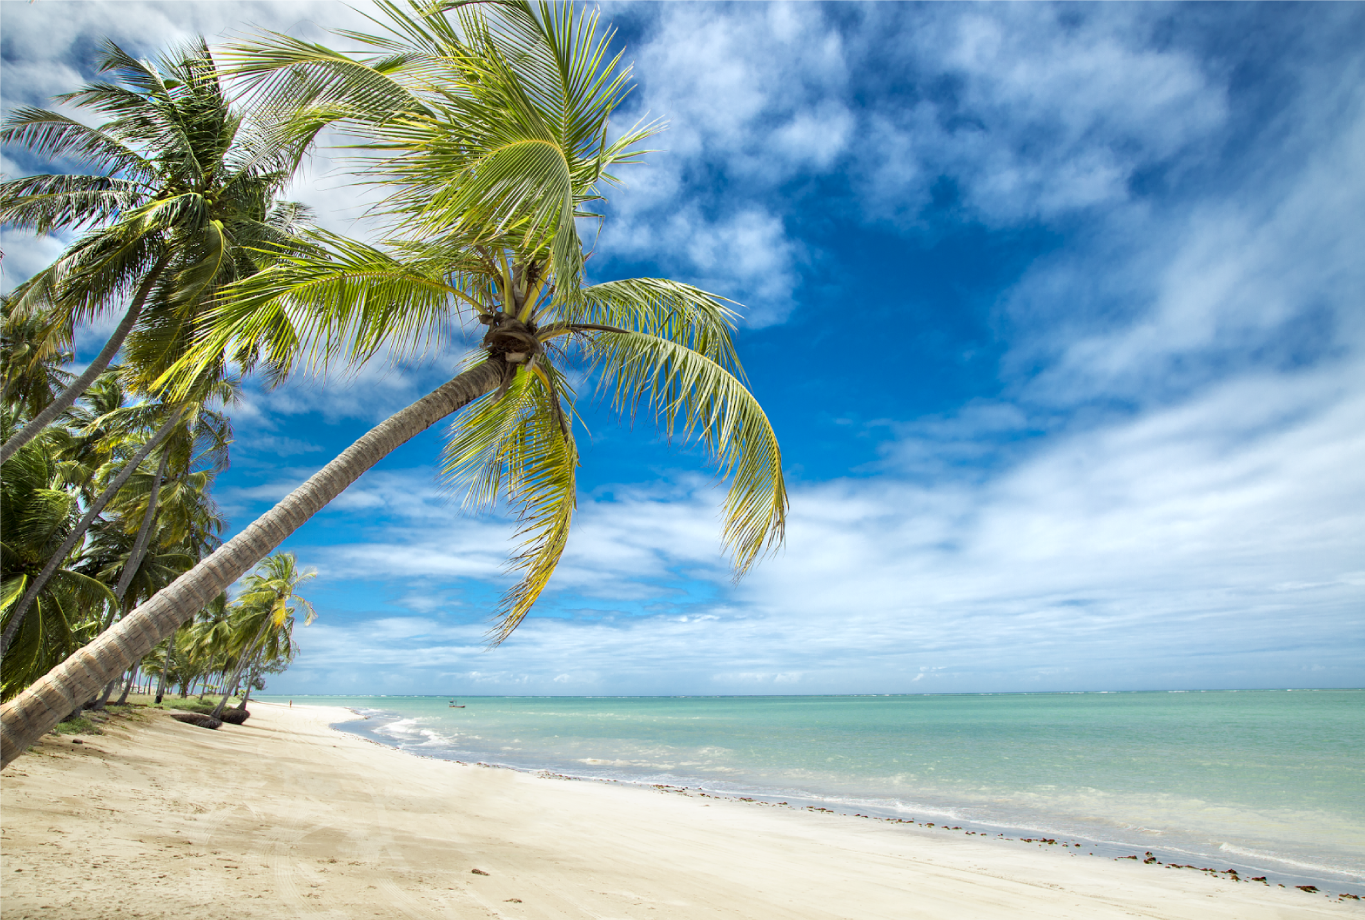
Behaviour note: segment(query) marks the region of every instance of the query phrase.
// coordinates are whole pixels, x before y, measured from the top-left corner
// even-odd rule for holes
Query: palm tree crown
[[[181,353],[203,307],[223,285],[257,271],[267,251],[287,250],[307,214],[300,205],[274,200],[296,168],[303,148],[281,139],[265,111],[244,114],[231,104],[203,39],[156,62],[138,60],[110,41],[103,48],[98,67],[115,79],[95,82],[57,98],[107,120],[94,127],[52,110],[22,106],[5,122],[0,141],[23,146],[52,161],[76,162],[91,172],[35,175],[0,183],[0,221],[40,233],[73,232],[80,234],[60,258],[14,292],[15,310],[25,315],[45,315],[47,336],[68,344],[76,324],[120,303],[128,303],[124,319],[96,361],[47,412],[4,446],[5,457],[70,405],[109,363],[131,332],[125,364],[150,381]]]
[[[786,503],[778,444],[766,417],[747,389],[731,336],[735,315],[723,299],[675,281],[647,278],[585,284],[577,218],[588,217],[617,166],[635,162],[656,125],[638,126],[610,141],[608,119],[627,91],[628,70],[608,54],[613,32],[601,29],[596,13],[577,13],[567,5],[503,3],[487,14],[461,5],[453,21],[439,3],[382,4],[389,19],[385,35],[346,34],[373,53],[352,56],[277,34],[229,54],[271,107],[293,98],[292,130],[304,137],[329,120],[359,135],[359,174],[388,193],[379,210],[392,232],[374,247],[317,231],[310,246],[232,287],[233,297],[212,311],[213,330],[200,341],[201,361],[235,345],[239,355],[266,363],[276,381],[300,364],[367,360],[383,345],[406,355],[442,337],[452,319],[475,319],[487,327],[481,359],[505,365],[500,385],[464,409],[451,426],[444,468],[478,506],[505,497],[519,512],[523,545],[513,562],[524,576],[505,598],[496,635],[499,642],[516,628],[546,584],[566,544],[575,498],[576,447],[570,370],[585,371],[611,393],[617,409],[630,415],[643,403],[671,435],[698,436],[731,480],[723,530],[740,575],[783,534]]]
[[[296,103],[286,138],[311,138],[322,124],[337,123],[361,136],[362,170],[388,190],[389,236],[373,246],[314,232],[307,248],[281,257],[215,301],[187,354],[161,380],[174,396],[227,355],[265,364],[277,379],[306,364],[366,360],[388,345],[397,355],[412,354],[448,333],[451,322],[473,318],[487,326],[482,348],[454,378],[372,429],[235,537],[0,710],[0,762],[9,763],[58,719],[61,708],[124,670],[190,618],[389,452],[458,411],[445,467],[479,501],[502,493],[522,515],[521,581],[507,595],[494,635],[499,642],[519,624],[545,585],[564,548],[574,505],[573,397],[567,372],[575,362],[597,380],[624,414],[643,406],[671,433],[699,437],[731,481],[723,531],[740,573],[782,539],[787,505],[779,448],[770,424],[744,383],[731,338],[733,315],[722,299],[677,282],[651,278],[585,284],[582,246],[575,223],[612,179],[613,167],[637,159],[647,126],[612,141],[607,119],[625,91],[626,77],[595,14],[564,5],[412,3],[382,3],[384,35],[344,34],[368,49],[355,57],[278,35],[236,53],[235,61],[266,109]]]

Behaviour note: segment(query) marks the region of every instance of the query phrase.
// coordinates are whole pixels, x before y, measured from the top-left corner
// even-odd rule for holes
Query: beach
[[[248,723],[207,732],[150,710],[108,725],[103,735],[48,736],[0,777],[3,800],[2,910],[7,920],[34,917],[320,917],[879,918],[883,917],[1218,918],[1360,917],[1361,903],[1181,869],[1064,851],[1056,845],[989,839],[955,831],[815,812],[629,784],[581,781],[414,756],[333,730],[330,725],[355,716],[339,707],[254,703]]]

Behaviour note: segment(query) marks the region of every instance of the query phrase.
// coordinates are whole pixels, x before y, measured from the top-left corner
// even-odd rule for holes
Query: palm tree
[[[73,422],[81,423],[63,453],[88,471],[83,482],[90,495],[84,515],[71,527],[42,570],[28,581],[26,590],[14,603],[0,640],[0,655],[8,649],[36,598],[74,549],[81,545],[102,514],[137,478],[139,467],[155,452],[160,452],[150,486],[145,486],[147,502],[138,518],[137,534],[113,593],[121,604],[149,546],[161,490],[171,458],[178,453],[177,478],[189,475],[190,456],[198,442],[208,446],[218,467],[225,465],[230,429],[225,418],[205,405],[209,399],[225,402],[235,398],[235,389],[229,382],[211,382],[173,408],[155,402],[124,405],[126,391],[106,373],[91,389],[93,407],[106,410],[96,415],[73,408]],[[104,488],[89,488],[97,482]]]
[[[77,637],[85,625],[115,601],[105,584],[79,571],[66,554],[33,600],[31,612],[19,628],[14,607],[77,518],[77,495],[64,487],[63,478],[52,437],[44,436],[30,442],[5,467],[0,505],[0,555],[3,577],[0,581],[0,614],[13,640],[0,666],[0,696],[9,699],[79,647]]]
[[[84,541],[86,533],[106,507],[132,477],[142,462],[172,433],[184,414],[185,408],[175,408],[170,411],[154,432],[139,439],[140,444],[131,453],[131,457],[123,458],[116,472],[74,525],[65,531],[64,538],[51,553],[46,564],[27,581],[27,586],[10,609],[8,620],[0,637],[0,655],[7,653],[30,608],[47,583],[57,572],[71,553]]]
[[[73,326],[127,299],[123,317],[95,360],[0,448],[1,463],[72,404],[108,366],[131,332],[144,362],[163,353],[179,356],[167,343],[187,335],[220,286],[256,271],[267,249],[288,249],[305,212],[299,205],[272,201],[294,171],[304,148],[296,143],[282,143],[264,111],[245,115],[233,108],[224,92],[214,60],[203,39],[156,63],[137,60],[111,41],[104,44],[98,68],[115,76],[115,82],[99,81],[57,98],[109,119],[95,128],[45,108],[21,107],[5,122],[0,141],[22,145],[49,159],[73,159],[89,166],[95,174],[36,175],[0,183],[0,221],[40,233],[71,231],[83,233],[55,263],[14,291],[15,307],[30,315],[46,315],[52,347],[68,345]]]
[[[60,332],[53,330],[47,317],[40,313],[23,309],[17,298],[6,295],[0,298],[4,316],[0,321],[0,402],[19,409],[23,418],[31,418],[51,404],[52,400],[68,386],[73,375],[61,369],[72,357]]]
[[[170,500],[167,510],[175,516],[175,529],[169,529],[162,542],[166,545],[183,542],[198,532],[197,523],[220,524],[207,493],[214,474],[226,466],[231,427],[225,415],[209,407],[209,401],[227,404],[235,399],[235,386],[225,380],[213,385],[190,404],[174,423],[152,475],[140,482],[136,475],[125,489],[132,501],[118,513],[125,526],[136,524],[136,535],[122,566],[115,590],[121,604],[148,551],[162,511],[163,491]],[[205,554],[201,551],[194,554],[195,562]]]
[[[212,713],[214,718],[221,718],[222,713],[247,668],[265,660],[293,659],[294,651],[292,635],[296,603],[306,611],[305,625],[310,625],[316,617],[315,611],[307,601],[297,594],[298,586],[316,576],[312,570],[298,570],[294,554],[285,552],[267,557],[247,579],[245,589],[237,600],[229,649],[237,661],[233,674],[223,687],[224,695]]]
[[[224,526],[208,490],[214,476],[213,469],[198,469],[171,479],[156,489],[156,475],[143,468],[122,491],[110,517],[92,526],[79,570],[113,586],[116,603],[100,626],[102,631],[141,602],[152,597],[203,558],[220,542],[215,534]],[[157,472],[167,464],[164,455]],[[113,689],[112,681],[105,694]]]
[[[486,15],[463,5],[453,23],[433,5],[413,2],[410,13],[387,3],[389,36],[348,36],[376,49],[364,60],[276,35],[251,51],[262,96],[279,102],[289,87],[302,95],[300,133],[316,130],[320,110],[345,119],[387,155],[370,162],[370,174],[392,187],[389,214],[410,231],[372,248],[316,233],[313,247],[282,260],[213,307],[213,327],[189,361],[212,362],[233,346],[266,364],[278,378],[300,363],[368,359],[391,336],[412,350],[439,336],[451,318],[471,314],[488,327],[481,354],[465,371],[372,430],[214,554],[0,710],[0,758],[8,764],[49,727],[67,699],[93,692],[148,651],[388,453],[453,412],[465,410],[447,451],[447,470],[470,485],[475,501],[505,490],[521,509],[525,550],[516,558],[524,576],[504,602],[497,640],[515,628],[546,583],[564,546],[574,504],[572,405],[563,363],[575,359],[604,383],[624,413],[645,405],[670,433],[698,436],[731,479],[724,532],[740,574],[782,537],[787,505],[777,442],[766,418],[744,384],[730,337],[732,314],[718,298],[670,281],[642,279],[583,286],[582,249],[574,223],[618,164],[636,161],[645,128],[608,141],[608,117],[626,90],[626,72],[606,56],[612,33],[599,30],[597,15],[560,7],[502,4]]]

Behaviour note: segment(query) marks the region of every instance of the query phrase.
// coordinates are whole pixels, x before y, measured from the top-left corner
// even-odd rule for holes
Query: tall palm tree
[[[6,466],[0,485],[0,565],[4,572],[0,584],[0,616],[13,640],[0,665],[0,697],[10,698],[69,655],[80,643],[75,640],[85,624],[115,602],[112,593],[101,581],[81,572],[67,555],[34,598],[30,614],[17,629],[8,628],[16,624],[15,606],[77,518],[77,495],[63,486],[63,478],[52,437],[41,437],[27,444]]]
[[[130,410],[134,416],[157,412],[161,417],[157,426],[134,440],[135,447],[123,453],[113,464],[113,473],[76,523],[66,530],[63,540],[53,549],[45,566],[28,580],[26,589],[10,609],[9,618],[0,637],[0,655],[5,654],[21,628],[28,611],[48,582],[57,572],[71,553],[83,542],[89,529],[132,477],[145,459],[160,447],[185,416],[186,407],[138,406]]]
[[[224,525],[209,491],[217,469],[195,462],[195,469],[178,473],[166,481],[165,472],[178,444],[173,443],[164,449],[156,472],[136,475],[122,493],[127,499],[104,526],[92,531],[93,538],[85,551],[85,567],[106,584],[114,584],[115,606],[100,629],[106,629],[141,602],[150,598],[198,562],[222,542],[217,535]],[[226,445],[211,440],[209,454],[220,453],[225,459]],[[121,701],[126,698],[137,664],[129,671]],[[100,709],[114,687],[116,679],[107,686]]]
[[[82,483],[89,495],[85,511],[52,554],[46,565],[30,579],[22,596],[15,601],[0,639],[0,655],[7,651],[35,599],[73,551],[84,542],[87,533],[132,483],[142,486],[134,490],[149,497],[137,520],[137,535],[114,592],[121,603],[148,547],[158,508],[160,492],[172,457],[178,456],[176,478],[190,475],[190,458],[197,447],[207,447],[217,466],[225,466],[230,429],[224,416],[210,408],[208,401],[226,402],[235,398],[235,387],[228,381],[215,382],[206,374],[207,383],[175,406],[148,401],[125,406],[126,392],[107,372],[89,391],[91,408],[104,411],[94,414],[74,406],[70,417],[76,426],[63,453],[88,471]],[[156,472],[149,485],[138,482],[138,471],[149,456]]]
[[[292,91],[300,96],[299,133],[314,131],[321,118],[343,118],[383,154],[369,163],[369,174],[392,190],[388,211],[399,227],[384,246],[364,246],[318,233],[311,248],[282,260],[213,307],[213,326],[189,361],[218,361],[226,348],[255,357],[279,377],[300,364],[369,358],[388,341],[411,351],[436,338],[460,315],[472,315],[488,327],[479,356],[455,378],[377,426],[240,534],[0,711],[0,758],[8,764],[48,727],[68,699],[97,691],[252,566],[386,454],[450,414],[465,409],[447,451],[447,471],[470,485],[475,501],[505,490],[522,511],[525,550],[516,558],[524,574],[503,605],[496,638],[505,638],[531,607],[563,550],[573,509],[576,460],[566,362],[576,360],[607,387],[624,413],[645,405],[668,431],[699,436],[731,481],[724,532],[740,573],[782,537],[787,504],[777,443],[767,419],[743,382],[730,337],[732,314],[718,298],[668,280],[640,279],[584,286],[582,247],[574,222],[612,179],[611,168],[638,159],[644,128],[610,142],[607,119],[626,91],[626,78],[594,13],[576,13],[571,7],[507,3],[486,13],[461,5],[454,22],[435,5],[413,2],[408,9],[383,4],[391,23],[387,36],[347,35],[375,49],[369,58],[352,57],[276,35],[254,48],[244,70],[261,76],[258,92],[277,103]]]
[[[138,60],[110,41],[103,47],[98,65],[115,80],[94,82],[57,98],[108,120],[93,127],[51,110],[22,106],[4,123],[0,141],[24,146],[48,159],[76,160],[93,173],[35,175],[0,183],[0,222],[41,233],[78,232],[80,236],[55,263],[14,291],[14,303],[27,314],[48,314],[52,341],[67,346],[74,325],[126,301],[123,317],[94,361],[0,448],[0,463],[68,408],[106,368],[132,332],[144,358],[166,351],[165,344],[191,330],[198,313],[223,285],[256,271],[267,249],[287,249],[305,212],[299,205],[273,201],[297,167],[303,148],[298,143],[281,141],[266,112],[241,113],[230,104],[207,44],[202,40],[156,62]]]
[[[292,634],[296,605],[306,610],[305,625],[310,625],[316,617],[313,607],[297,593],[300,585],[316,576],[312,570],[300,570],[292,553],[283,552],[267,557],[247,579],[244,591],[236,600],[228,649],[238,661],[233,673],[223,686],[224,696],[212,712],[213,718],[219,718],[246,670],[259,660],[292,658],[294,653]]]
[[[72,357],[60,333],[54,333],[49,318],[42,313],[24,309],[17,298],[6,295],[0,298],[3,314],[0,320],[0,401],[19,410],[23,419],[31,418],[47,407],[69,384],[73,375],[61,369]]]

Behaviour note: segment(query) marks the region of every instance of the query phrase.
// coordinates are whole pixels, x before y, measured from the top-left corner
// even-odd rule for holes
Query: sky
[[[485,640],[512,543],[507,519],[466,514],[436,474],[442,432],[434,429],[389,457],[283,544],[318,573],[306,591],[320,618],[295,632],[303,652],[267,693],[580,695],[963,692],[1365,686],[1365,17],[1364,5],[620,4],[602,6],[637,83],[615,122],[667,118],[646,164],[621,171],[590,265],[594,280],[649,275],[689,282],[745,304],[739,356],[781,442],[792,507],[786,545],[735,584],[720,542],[721,486],[697,450],[665,443],[646,419],[623,424],[586,389],[578,508],[567,554],[531,617],[499,648]],[[364,27],[364,3],[55,2],[0,2],[3,108],[40,103],[91,78],[95,45],[106,37],[148,56],[201,33],[217,44],[265,27],[325,42],[328,28]],[[295,381],[271,392],[250,380],[234,415],[233,457],[215,492],[234,534],[375,423],[451,377],[463,351],[457,343],[415,362]],[[363,204],[331,150],[321,149],[290,191],[330,229],[364,236]],[[4,235],[7,289],[57,255],[64,241]],[[6,177],[44,170],[23,151],[4,151]],[[99,325],[78,343],[86,361],[104,341]]]

